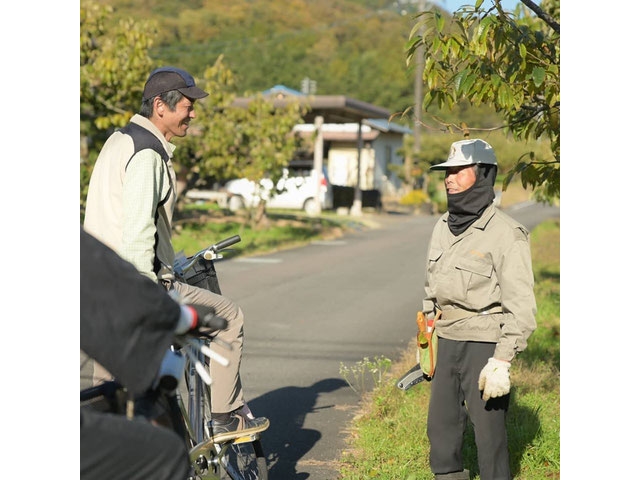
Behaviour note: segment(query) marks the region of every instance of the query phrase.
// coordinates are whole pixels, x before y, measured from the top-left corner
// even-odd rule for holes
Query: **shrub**
[[[424,205],[429,202],[429,198],[427,194],[421,190],[412,190],[403,196],[400,200],[400,204],[410,206],[416,207],[420,207]]]

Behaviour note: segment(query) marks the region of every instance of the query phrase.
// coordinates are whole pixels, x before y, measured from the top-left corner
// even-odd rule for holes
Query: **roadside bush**
[[[410,206],[419,207],[423,205],[429,201],[427,194],[420,190],[412,190],[403,196],[400,200],[400,204]]]

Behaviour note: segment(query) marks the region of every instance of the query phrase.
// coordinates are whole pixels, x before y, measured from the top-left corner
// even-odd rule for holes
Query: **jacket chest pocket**
[[[492,278],[493,266],[489,261],[476,259],[464,258],[459,258],[455,264],[461,296],[474,304],[478,300],[486,300],[492,289],[491,285],[494,283]]]

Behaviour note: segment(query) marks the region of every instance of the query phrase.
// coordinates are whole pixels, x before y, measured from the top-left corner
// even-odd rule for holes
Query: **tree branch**
[[[552,28],[556,33],[560,34],[560,27],[559,23],[554,20],[554,19],[531,0],[521,0],[524,5],[525,5],[530,9],[540,18]]]

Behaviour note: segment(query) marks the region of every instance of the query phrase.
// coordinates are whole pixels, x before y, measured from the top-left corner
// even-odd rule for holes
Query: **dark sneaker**
[[[212,420],[213,432],[213,438],[214,442],[218,443],[234,439],[240,437],[261,432],[267,429],[270,423],[266,417],[259,417],[251,419],[239,414],[232,413],[230,419],[226,422],[221,422],[216,420]]]

